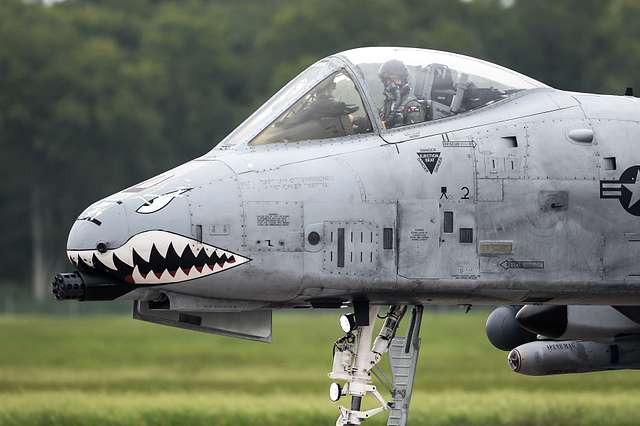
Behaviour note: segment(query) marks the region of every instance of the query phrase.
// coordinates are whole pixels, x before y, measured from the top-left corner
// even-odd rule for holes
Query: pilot
[[[413,98],[408,98],[411,91],[409,83],[409,73],[407,68],[402,61],[393,59],[386,62],[381,66],[378,74],[383,84],[384,88],[383,92],[384,98],[383,107],[380,115],[385,128],[392,128],[398,126],[424,121],[424,108],[421,102]]]

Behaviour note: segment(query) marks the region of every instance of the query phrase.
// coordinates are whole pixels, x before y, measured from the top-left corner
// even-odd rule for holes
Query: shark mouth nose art
[[[176,283],[199,278],[227,270],[250,261],[251,259],[181,235],[164,231],[154,230],[136,234],[120,247],[106,250],[68,250],[67,254],[71,262],[81,271],[103,272],[116,277],[122,281],[133,284],[161,284]]]

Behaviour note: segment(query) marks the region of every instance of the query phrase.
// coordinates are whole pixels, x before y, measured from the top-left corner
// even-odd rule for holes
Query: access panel
[[[439,200],[417,200],[415,201],[400,201],[398,205],[398,275],[407,278],[438,278],[440,262],[439,245],[440,226],[439,213]]]
[[[305,203],[304,207],[305,239],[304,237],[305,253],[304,265],[305,279],[308,283],[320,280],[347,277],[358,280],[364,280],[367,285],[377,286],[380,281],[395,282],[396,270],[396,201],[391,202],[317,203]]]

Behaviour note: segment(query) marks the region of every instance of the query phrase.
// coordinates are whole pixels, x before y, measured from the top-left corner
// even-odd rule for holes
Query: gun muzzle
[[[136,288],[134,285],[117,282],[110,278],[104,276],[78,272],[56,274],[52,283],[52,292],[58,300],[100,301],[112,300],[129,292]]]

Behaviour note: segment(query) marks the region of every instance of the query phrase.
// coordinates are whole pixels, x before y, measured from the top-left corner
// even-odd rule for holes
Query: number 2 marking
[[[468,187],[464,186],[460,188],[464,193],[464,195],[460,198],[464,200],[470,199],[469,198],[470,191]]]

